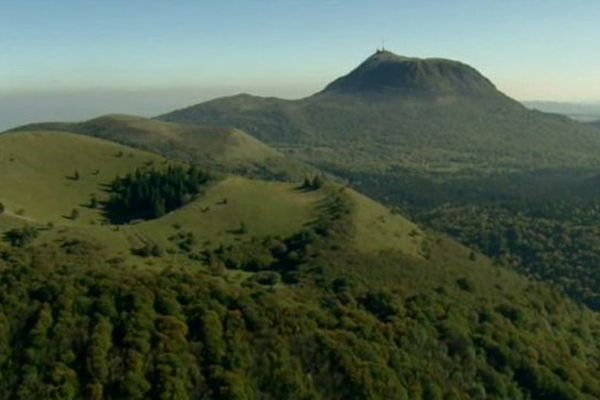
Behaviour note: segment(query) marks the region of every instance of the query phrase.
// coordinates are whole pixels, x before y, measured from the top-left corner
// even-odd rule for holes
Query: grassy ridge
[[[361,194],[352,190],[347,191],[353,206],[353,224],[355,231],[354,240],[358,250],[366,252],[391,251],[401,249],[405,254],[420,255],[422,250],[422,246],[425,235],[417,225],[398,214],[392,214],[389,209]]]
[[[140,117],[125,115],[109,115],[78,123],[48,123],[34,124],[14,129],[13,131],[32,130],[54,130],[72,132],[101,138],[145,150],[161,154],[171,159],[191,163],[215,170],[271,179],[299,179],[307,172],[314,171],[310,167],[292,159],[287,158],[279,152],[240,130],[227,127],[222,128],[202,127],[193,125],[170,123]]]
[[[176,252],[178,245],[177,235],[192,235],[195,250],[210,249],[245,241],[254,237],[290,237],[318,219],[320,214],[328,211],[318,206],[325,200],[328,190],[307,191],[300,188],[298,184],[268,182],[234,177],[230,177],[210,185],[198,198],[189,204],[158,219],[119,226],[110,225],[103,215],[102,201],[108,197],[107,186],[117,177],[150,164],[161,166],[166,162],[162,157],[103,140],[64,132],[16,132],[0,136],[0,177],[7,184],[0,197],[6,209],[0,221],[0,231],[27,224],[43,227],[37,242],[44,243],[81,238],[100,244],[109,254],[130,258],[132,249],[155,244],[165,250]],[[352,203],[352,234],[358,250],[369,252],[388,250],[399,250],[407,254],[419,255],[423,235],[416,226],[398,215],[392,215],[388,209],[347,188],[345,193]],[[92,195],[99,201],[96,209],[89,206]],[[78,211],[78,217],[72,220],[71,213],[74,208]],[[49,222],[54,226],[45,227]]]
[[[0,179],[2,186],[0,201],[5,205],[7,213],[12,215],[21,214],[19,218],[42,223],[75,224],[88,223],[102,219],[101,210],[89,208],[90,198],[94,196],[100,201],[106,198],[107,194],[102,186],[110,183],[117,175],[123,175],[145,165],[152,163],[159,165],[165,161],[162,157],[102,140],[61,132],[20,132],[0,135]],[[70,218],[73,209],[77,209],[80,215],[75,221]]]

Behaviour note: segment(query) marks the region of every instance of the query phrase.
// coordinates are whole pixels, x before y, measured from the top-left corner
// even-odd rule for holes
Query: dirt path
[[[30,222],[36,223],[37,221],[30,217],[25,216],[16,214],[12,212],[8,211],[4,211],[3,215],[17,219]]]

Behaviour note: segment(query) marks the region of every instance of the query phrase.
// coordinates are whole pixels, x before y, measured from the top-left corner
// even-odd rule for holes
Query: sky
[[[385,0],[245,0],[101,0],[0,0],[0,129],[26,122],[53,119],[81,119],[109,112],[121,112],[154,115],[211,98],[243,92],[292,98],[309,95],[355,67],[384,43],[386,48],[398,54],[420,57],[441,57],[460,60],[477,68],[507,94],[520,100],[545,100],[583,102],[600,101],[600,3],[596,0],[455,0],[423,1]]]

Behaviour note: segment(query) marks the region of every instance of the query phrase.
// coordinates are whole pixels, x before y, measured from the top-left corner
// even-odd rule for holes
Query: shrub
[[[17,247],[24,247],[31,243],[38,235],[38,231],[36,228],[27,226],[22,228],[15,228],[5,233],[5,238],[12,246]]]
[[[258,283],[263,285],[274,286],[280,282],[281,278],[280,274],[274,271],[261,271],[254,274],[253,280]]]

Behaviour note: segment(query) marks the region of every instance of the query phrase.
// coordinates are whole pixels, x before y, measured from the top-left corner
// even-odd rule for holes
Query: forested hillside
[[[455,61],[440,59],[421,59],[404,57],[385,51],[378,51],[349,73],[330,84],[323,91],[299,100],[286,100],[243,95],[217,99],[165,114],[157,118],[167,121],[224,127],[236,127],[273,146],[326,169],[336,167],[354,171],[385,171],[391,168],[442,171],[487,171],[553,167],[596,166],[600,164],[596,156],[600,150],[600,137],[594,130],[567,117],[530,110],[497,90],[491,82],[472,67]]]
[[[471,67],[443,59],[418,60],[380,51],[355,70],[311,98],[295,101],[239,96],[207,103],[163,117],[218,125],[213,128],[124,116],[108,116],[76,124],[35,124],[0,135],[0,345],[0,399],[229,399],[592,400],[600,398],[600,327],[597,267],[600,260],[597,152],[600,140],[594,129],[557,116],[528,111],[498,91],[492,83]],[[278,146],[283,153],[232,127],[239,127]],[[293,160],[293,153],[314,166]]]
[[[571,303],[557,293],[489,263],[484,258],[441,238],[432,243],[426,259],[390,254],[382,255],[356,253],[346,243],[347,213],[343,200],[312,230],[270,249],[274,260],[257,271],[252,263],[231,264],[232,249],[216,252],[208,262],[182,268],[165,260],[162,268],[131,268],[103,257],[102,249],[80,241],[23,249],[3,247],[0,251],[0,345],[4,349],[0,359],[1,399],[52,398],[69,399],[146,398],[299,399],[311,398],[480,399],[594,399],[600,396],[600,321],[596,315]],[[267,244],[253,243],[252,252],[263,252]]]
[[[387,398],[410,399],[594,399],[600,396],[600,321],[596,314],[573,303],[553,289],[531,281],[436,233],[425,231],[396,212],[318,174],[290,184],[226,177],[179,163],[170,163],[127,147],[72,134],[19,132],[0,137],[8,151],[0,166],[0,176],[12,176],[26,170],[33,179],[20,181],[20,190],[2,192],[0,266],[0,399],[165,399],[306,399]],[[46,206],[68,200],[62,207],[68,209],[73,184],[97,193],[97,204],[84,204],[90,216],[62,215],[61,210]],[[31,138],[61,145],[47,147],[42,164],[31,163],[24,152]],[[12,211],[45,181],[49,193],[20,216]],[[135,221],[109,219],[112,206],[120,215],[144,219]],[[66,149],[77,150],[79,158],[60,158]]]
[[[470,66],[452,60],[407,58],[379,50],[350,73],[334,81],[322,91],[304,99],[291,101],[242,95],[210,101],[159,116],[162,120],[240,127],[264,141],[301,158],[343,179],[359,190],[433,228],[442,231],[527,275],[556,285],[578,301],[597,310],[600,286],[596,276],[600,250],[595,227],[597,223],[600,136],[591,124],[579,123],[564,116],[527,109],[501,92],[486,78]]]
[[[504,264],[510,265],[523,274],[555,285],[577,300],[596,310],[600,309],[600,285],[598,270],[600,255],[599,231],[600,215],[598,170],[553,170],[504,174],[489,176],[465,175],[461,176],[394,173],[385,175],[362,173],[344,175],[359,189],[401,209],[418,221],[438,231],[444,232]]]

